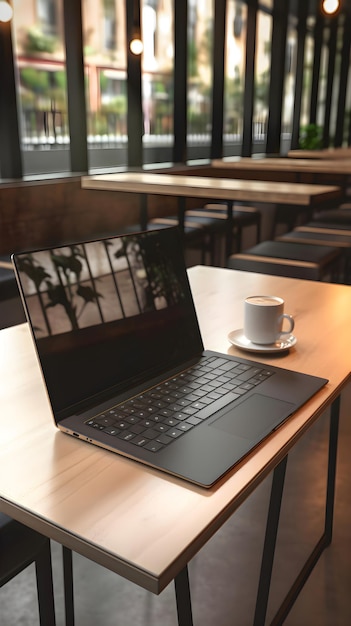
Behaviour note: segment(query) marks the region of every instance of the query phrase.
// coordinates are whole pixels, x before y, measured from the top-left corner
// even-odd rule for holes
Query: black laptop
[[[322,387],[327,380],[266,365],[239,357],[204,350],[183,256],[181,238],[177,227],[158,230],[12,255],[16,276],[32,333],[56,424],[63,432],[204,487],[210,487]]]

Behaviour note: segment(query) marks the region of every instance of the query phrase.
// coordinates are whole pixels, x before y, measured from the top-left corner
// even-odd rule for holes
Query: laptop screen
[[[26,253],[13,255],[16,272],[55,416],[65,416],[68,407],[102,394],[115,394],[194,357],[202,352],[203,347],[185,267],[180,236],[176,227]]]

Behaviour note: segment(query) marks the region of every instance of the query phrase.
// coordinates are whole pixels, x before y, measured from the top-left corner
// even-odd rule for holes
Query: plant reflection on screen
[[[17,262],[30,314],[36,334],[41,336],[54,335],[141,314],[145,312],[162,309],[173,306],[180,302],[184,295],[183,286],[178,279],[162,245],[155,245],[155,240],[143,232],[137,235],[81,244],[72,245],[50,250],[19,255]]]

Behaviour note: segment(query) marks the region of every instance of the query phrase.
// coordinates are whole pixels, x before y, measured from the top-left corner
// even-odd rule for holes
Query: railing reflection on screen
[[[165,253],[158,249],[156,257],[154,248],[148,246],[148,238],[139,233],[134,237],[109,239],[81,244],[72,245],[50,250],[30,253],[21,257],[18,262],[18,266],[34,331],[38,338],[64,333],[129,317],[137,316],[148,311],[159,310],[179,303],[183,297],[183,288],[177,279]]]

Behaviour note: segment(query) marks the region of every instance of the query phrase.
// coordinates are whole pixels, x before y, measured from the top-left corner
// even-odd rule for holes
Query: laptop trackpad
[[[257,440],[261,437],[267,434],[296,409],[295,405],[291,403],[259,394],[254,394],[218,418],[207,424],[229,434],[247,439]]]

